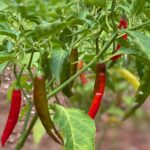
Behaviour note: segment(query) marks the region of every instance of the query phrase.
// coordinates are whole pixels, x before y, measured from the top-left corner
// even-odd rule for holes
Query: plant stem
[[[57,95],[57,93],[55,96],[56,102],[60,105],[61,104]],[[53,86],[51,86],[51,89],[54,90]]]
[[[17,78],[18,85],[20,86],[20,82],[23,70],[24,70],[25,65],[24,64]]]
[[[13,70],[16,80],[18,77],[16,69],[16,64],[14,64]]]
[[[111,10],[111,14],[110,14],[113,26],[114,31],[116,32],[117,28],[115,24],[114,17],[114,11],[116,4],[116,0],[114,0],[112,1]]]
[[[30,58],[28,65],[28,67],[26,68],[30,69],[31,68],[32,60],[34,55],[34,51],[35,51],[33,47]]]
[[[34,80],[34,79],[31,69],[28,69],[29,74],[32,80],[33,82]]]
[[[56,78],[53,78],[49,81],[48,82],[46,85],[46,89],[52,88],[51,87],[51,86],[53,83],[55,79]],[[47,89],[47,91],[48,91],[48,90]]]
[[[96,56],[99,52],[99,37],[102,32],[103,32],[103,27],[98,33],[96,39],[95,38],[96,50]]]
[[[19,141],[17,145],[16,146],[16,150],[20,150],[23,146],[25,142],[33,127],[38,118],[38,116],[39,115],[35,114],[32,120],[28,129],[21,139]]]
[[[21,30],[23,35],[24,35],[24,37],[29,44],[33,47],[31,53],[30,59],[27,67],[29,73],[32,80],[33,82],[33,77],[31,69],[32,60],[34,55],[35,49],[33,43],[28,39],[24,33],[25,30],[23,26],[21,26]]]
[[[33,75],[31,69],[32,60],[34,55],[34,49],[33,47],[32,51],[28,65],[28,67],[27,68],[29,73],[32,80],[33,81],[34,80]]]
[[[20,138],[25,134],[27,126],[29,121],[30,115],[32,110],[33,102],[30,101],[28,111],[26,115],[25,121],[24,124],[22,131],[22,134]]]

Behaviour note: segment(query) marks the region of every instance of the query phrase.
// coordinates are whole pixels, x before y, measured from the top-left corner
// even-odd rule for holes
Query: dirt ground
[[[126,121],[120,125],[116,126],[104,126],[106,125],[100,122],[97,125],[97,131],[96,146],[96,150],[150,150],[150,127],[150,102],[149,100],[144,104],[142,109],[146,112],[143,118],[135,119],[130,119]],[[9,104],[6,99],[6,92],[9,85],[13,77],[11,77],[11,71],[9,67],[6,72],[2,77],[3,78],[3,82],[0,88],[0,134],[1,136],[7,117],[9,108]],[[63,150],[63,148],[56,144],[46,135],[44,136],[42,140],[38,145],[34,143],[31,135],[30,135],[27,140],[22,150]],[[18,123],[13,133],[10,137],[7,143],[3,149],[0,144],[0,150],[15,150],[15,145],[17,142],[19,138],[22,125],[23,122],[19,122],[21,123]],[[102,131],[100,130],[103,129]]]

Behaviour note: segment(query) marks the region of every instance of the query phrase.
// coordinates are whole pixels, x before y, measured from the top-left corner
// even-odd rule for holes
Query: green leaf
[[[150,6],[148,7],[147,7],[143,10],[145,14],[149,19],[150,17]]]
[[[150,65],[150,47],[149,49],[150,45],[150,37],[144,34],[139,32],[132,31],[127,33],[129,34],[129,35],[132,39],[130,47],[123,47],[115,54],[123,53],[131,55],[133,55],[145,64],[148,65]]]
[[[141,80],[139,89],[138,90],[135,96],[135,101],[132,108],[128,110],[128,112],[124,115],[123,119],[125,119],[129,117],[130,115],[134,114],[137,109],[145,102],[150,94],[150,81],[149,83],[150,79],[150,69],[148,65],[145,69],[144,74]]]
[[[15,55],[16,54],[10,54],[2,51],[1,53],[0,51],[0,64],[12,61],[13,59],[14,61]]]
[[[55,22],[42,24],[41,25],[37,25],[35,28],[35,33],[38,38],[50,36],[53,34],[55,34],[59,32],[65,28],[67,27],[67,23],[62,22],[58,21]]]
[[[9,30],[3,29],[0,28],[0,33],[1,35],[5,35],[13,38],[17,38],[18,34],[17,32],[13,30]]]
[[[0,64],[0,74],[2,74],[6,67],[8,63],[2,63],[4,64]]]
[[[33,135],[32,133],[33,137],[33,139],[36,144],[39,144],[44,134],[46,133],[44,128],[40,120],[38,119],[35,124],[32,131],[33,131]]]
[[[32,15],[28,15],[24,17],[32,22],[36,22],[34,23],[40,24],[41,22],[41,21],[40,17]]]
[[[119,9],[120,8],[129,14],[130,12],[130,8],[129,10],[130,6],[128,3],[123,3],[125,4],[120,5],[122,4],[119,5],[119,3],[117,7],[116,5],[116,10],[118,6]]]
[[[60,80],[60,76],[62,69],[64,61],[67,56],[67,52],[60,49],[59,50],[55,50],[52,52],[51,61],[50,60],[52,74],[53,78],[55,78],[57,81]]]
[[[116,52],[114,56],[118,55],[119,54],[124,54],[133,55],[134,56],[142,62],[147,65],[149,65],[150,63],[145,53],[140,50],[139,50],[135,48],[128,48],[122,47],[117,53]]]
[[[24,89],[29,92],[32,90],[32,85],[29,81],[28,83],[29,78],[30,77],[26,75],[22,75],[20,79],[20,83],[22,88],[26,88]]]
[[[8,52],[11,52],[14,46],[14,43],[13,42],[8,40],[6,43],[6,47]]]
[[[4,71],[8,63],[2,63],[4,64],[0,64],[0,75],[3,74]],[[1,85],[1,76],[0,78],[0,87]]]
[[[132,0],[132,3],[130,7],[130,14],[133,15],[139,15],[142,11],[143,13],[144,8],[146,4],[147,0]]]
[[[19,115],[19,121],[21,121],[25,115],[29,108],[29,104],[26,104],[21,110],[20,114]]]
[[[31,55],[32,54],[25,54],[22,60],[21,59],[22,64],[23,64],[26,65],[24,64],[28,65]],[[38,52],[34,53],[34,57],[33,57],[31,66],[35,64],[38,60],[40,56],[40,54],[41,53]]]
[[[6,8],[7,8],[7,4],[3,1],[1,1],[0,4],[0,11]]]
[[[140,62],[137,58],[135,61],[136,61],[136,66],[137,72],[141,80],[144,74],[144,67],[145,67],[143,63],[141,63],[141,60]]]
[[[55,113],[54,118],[53,118],[55,123],[59,126],[63,136],[64,140],[64,145],[66,150],[94,150],[95,144],[95,132],[96,134],[95,124],[93,120],[84,112],[78,109],[73,109],[65,108],[59,105],[53,105],[51,106]]]
[[[86,23],[87,23],[84,19],[76,18],[71,18],[73,19],[69,20],[69,24],[70,26],[83,25]]]
[[[59,39],[65,47],[65,44],[71,44],[73,36],[72,38],[72,31],[69,29],[67,28],[66,27],[60,35]]]
[[[14,80],[9,87],[7,91],[7,100],[10,101],[11,101],[12,92],[16,85],[16,80]]]
[[[101,7],[101,8],[105,7],[106,3],[106,0],[84,0],[85,3],[91,5],[93,5],[97,7]]]
[[[7,37],[5,35],[1,35],[0,33],[0,41],[2,41]]]
[[[138,45],[142,45],[143,49],[140,50],[143,50],[146,55],[147,53],[147,55],[150,59],[150,47],[149,49],[150,45],[150,37],[140,32],[134,32],[136,31],[132,32],[128,32],[130,36],[134,39],[135,39],[138,44],[137,47]],[[141,48],[140,46],[138,47]]]

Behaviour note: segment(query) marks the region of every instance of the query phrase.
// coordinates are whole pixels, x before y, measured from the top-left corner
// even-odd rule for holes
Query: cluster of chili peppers
[[[88,114],[92,119],[94,119],[97,113],[99,108],[104,94],[106,81],[106,68],[105,64],[98,63],[96,66],[96,76],[94,88],[94,96],[92,102],[92,103],[89,109]],[[118,28],[121,29],[126,29],[128,25],[127,20],[125,17],[122,17],[120,20]],[[110,59],[113,61],[115,61],[121,57],[121,55],[117,55],[113,57]],[[85,75],[84,77],[82,73],[80,76],[80,77],[83,84],[84,84],[86,80]],[[121,48],[121,44],[118,43],[116,48],[115,52],[119,50]],[[128,35],[126,34],[125,33],[122,37],[123,40],[127,40]]]
[[[62,138],[59,132],[58,132],[51,119],[50,116],[48,108],[48,101],[46,96],[45,79],[43,75],[36,75],[34,79],[34,92],[33,96],[35,105],[36,111],[45,129],[52,139],[54,139],[56,143],[62,144],[63,142]],[[17,123],[20,111],[21,105],[21,99],[22,95],[21,94],[21,90],[16,88],[17,89],[13,89],[12,94],[10,109],[7,121],[1,139],[1,143],[3,147],[7,141],[7,140],[12,133]]]
[[[49,136],[53,138],[57,143],[63,144],[63,141],[61,136],[55,127],[51,119],[48,108],[48,101],[46,95],[45,83],[45,79],[43,75],[41,74],[36,76],[35,75],[34,82],[34,95],[33,95],[36,111],[43,125]],[[94,94],[92,102],[88,112],[88,115],[93,119],[94,119],[97,113],[101,103],[104,94],[106,81],[106,67],[104,63],[97,63],[96,66],[96,76],[94,88]],[[1,140],[2,146],[4,146],[7,140],[11,134],[15,127],[17,123],[20,111],[21,103],[21,90],[17,88],[13,90],[12,95],[11,101],[10,110],[6,124],[5,128],[2,135]],[[127,21],[123,16],[120,20],[118,28],[120,29],[124,28],[125,30],[127,27]],[[79,59],[77,58],[78,54],[77,49],[75,49],[71,52],[77,57],[71,57],[71,62],[77,61]],[[87,83],[88,82],[84,73],[81,73],[80,76],[81,81],[83,85]],[[79,70],[83,68],[83,61],[79,61],[78,66]],[[121,55],[117,55],[112,58],[112,61],[116,60],[121,57]],[[127,40],[128,35],[126,34],[125,33],[122,37],[123,40]],[[115,52],[119,50],[121,48],[121,44],[117,44],[117,46]],[[72,75],[76,73],[76,69],[72,69],[71,75]],[[72,67],[75,68],[77,67],[76,64]]]

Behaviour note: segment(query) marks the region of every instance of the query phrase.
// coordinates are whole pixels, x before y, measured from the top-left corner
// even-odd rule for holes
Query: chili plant
[[[53,0],[36,0],[32,1],[28,0],[2,0],[0,8],[0,73],[3,74],[8,65],[11,67],[15,77],[15,81],[11,84],[7,94],[8,98],[12,96],[9,115],[1,140],[3,146],[7,147],[7,142],[18,121],[23,120],[24,123],[20,137],[16,146],[17,150],[21,149],[24,145],[31,131],[33,131],[39,118],[44,129],[53,140],[62,146],[67,150],[95,150],[95,137],[96,131],[95,120],[100,119],[103,114],[107,112],[112,105],[107,103],[108,107],[105,107],[106,103],[104,98],[108,91],[112,91],[116,94],[119,89],[125,91],[129,88],[119,88],[115,85],[123,81],[118,78],[119,75],[127,82],[126,86],[133,86],[132,90],[136,94],[131,104],[122,109],[120,99],[115,103],[115,107],[120,109],[124,113],[114,116],[120,120],[124,120],[133,114],[145,101],[150,93],[149,73],[150,59],[150,20],[149,15],[150,5],[150,1],[132,0],[100,0],[63,0],[59,1]],[[22,101],[24,108],[21,104],[21,96]]]

